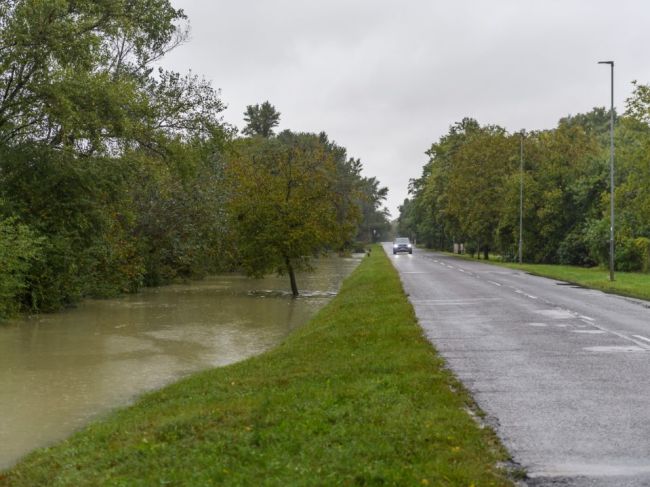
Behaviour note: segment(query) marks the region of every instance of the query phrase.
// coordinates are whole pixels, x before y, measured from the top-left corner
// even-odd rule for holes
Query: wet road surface
[[[471,392],[515,460],[529,472],[528,486],[560,485],[583,486],[650,486],[650,303],[606,294],[504,268],[430,252],[415,250],[413,255],[401,254],[393,257],[390,245],[384,247],[398,271],[425,334],[443,356],[452,370]]]

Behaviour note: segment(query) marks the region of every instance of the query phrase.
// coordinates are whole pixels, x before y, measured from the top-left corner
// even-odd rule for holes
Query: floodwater
[[[87,300],[77,308],[59,313],[15,320],[0,326],[0,469],[10,466],[22,456],[35,448],[48,445],[66,436],[108,410],[131,403],[141,393],[161,387],[192,372],[232,363],[260,353],[276,345],[294,329],[309,320],[338,290],[342,281],[358,264],[360,257],[344,258],[333,257],[319,260],[314,273],[298,275],[298,284],[303,296],[295,300],[290,297],[287,277],[270,277],[257,281],[236,275],[217,276],[200,282],[150,289],[138,294],[110,300]]]

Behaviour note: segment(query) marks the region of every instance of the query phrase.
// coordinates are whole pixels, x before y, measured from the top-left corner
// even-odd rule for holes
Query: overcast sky
[[[650,2],[639,0],[492,0],[488,1],[436,0],[236,0],[226,1],[172,0],[173,5],[186,11],[191,24],[191,40],[168,55],[164,63],[166,68],[203,75],[217,88],[228,107],[223,118],[242,129],[245,106],[269,100],[282,113],[279,129],[314,132],[326,131],[332,140],[347,148],[350,156],[361,158],[366,176],[375,176],[390,190],[387,205],[394,217],[407,192],[409,178],[419,177],[427,159],[423,152],[455,122],[467,116],[506,127],[510,131],[552,128],[562,116],[588,111],[595,106],[609,106],[609,67],[596,64],[599,60],[616,60],[615,104],[620,111],[631,92],[631,80],[650,84]]]

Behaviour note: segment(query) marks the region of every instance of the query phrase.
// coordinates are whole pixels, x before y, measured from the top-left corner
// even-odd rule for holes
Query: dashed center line
[[[514,289],[515,293],[520,294],[529,298],[530,299],[536,300],[539,298],[535,296],[528,294],[520,290],[516,289]]]
[[[574,333],[588,335],[611,334],[634,344],[633,346],[592,347],[588,349],[593,351],[612,348],[618,350],[633,351],[650,351],[650,337],[639,335],[629,335],[609,329],[596,323],[595,318],[553,306],[554,310],[541,310],[544,315],[552,312],[554,318],[573,319],[573,327],[582,328],[569,330]],[[413,300],[412,302],[421,306],[476,306],[482,301],[497,301],[501,298],[481,298],[475,299],[427,299]],[[514,292],[530,299],[543,301],[551,305],[552,303],[544,298],[539,298],[513,286],[486,279],[485,281],[494,286],[507,288],[509,292]],[[438,259],[430,259],[435,263],[448,268],[460,271],[466,275],[481,280],[485,280],[479,273],[464,269],[458,266],[454,266]],[[571,328],[568,323],[553,323],[554,328],[567,329]],[[549,326],[545,323],[530,323],[529,326]],[[412,271],[405,274],[426,274],[426,272],[418,271]],[[561,313],[568,316],[555,316]],[[586,324],[587,328],[576,321]]]

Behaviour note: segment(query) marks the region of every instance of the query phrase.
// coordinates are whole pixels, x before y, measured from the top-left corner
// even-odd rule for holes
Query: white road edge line
[[[635,335],[631,335],[636,338],[650,343],[650,338],[644,337],[645,336]]]
[[[625,340],[630,341],[634,343],[645,350],[650,351],[650,340],[647,342],[643,341],[639,341],[639,340],[632,337],[625,335],[625,334],[614,331],[602,326],[595,324],[591,324],[596,328],[612,334],[621,338]]]

